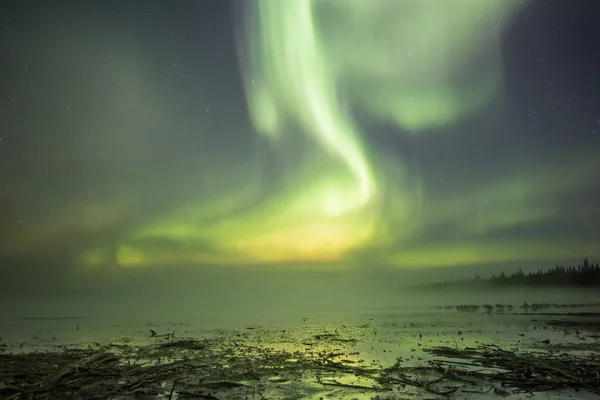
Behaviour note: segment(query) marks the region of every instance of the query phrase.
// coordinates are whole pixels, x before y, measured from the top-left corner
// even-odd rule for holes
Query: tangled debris
[[[399,358],[394,365],[385,368],[355,359],[357,354],[335,349],[309,345],[302,350],[279,349],[218,338],[201,340],[189,339],[175,340],[173,335],[152,343],[141,345],[123,344],[91,345],[84,349],[71,348],[60,351],[19,354],[0,354],[0,398],[11,399],[59,398],[66,399],[190,398],[203,399],[252,398],[281,398],[300,397],[329,390],[398,394],[426,392],[440,396],[493,392],[500,394],[567,389],[583,389],[600,394],[600,360],[596,353],[589,355],[558,354],[552,350],[521,352],[487,344],[476,348],[435,347],[423,350],[430,358],[418,365]],[[313,337],[313,342],[349,342],[353,341],[335,334],[320,334]]]
[[[463,382],[476,385],[474,379],[500,383],[504,388],[513,388],[512,393],[556,390],[561,389],[584,389],[600,395],[600,360],[597,353],[592,355],[575,355],[563,352],[558,354],[552,351],[529,351],[507,350],[491,343],[475,348],[455,349],[447,347],[442,347],[426,350],[434,355],[446,358],[428,361],[431,368],[439,374],[441,379]]]

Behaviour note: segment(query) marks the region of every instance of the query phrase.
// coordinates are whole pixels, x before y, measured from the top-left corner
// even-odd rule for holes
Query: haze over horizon
[[[474,2],[466,0],[432,0],[426,3],[398,0],[279,0],[146,2],[104,2],[91,4],[62,0],[51,3],[7,1],[0,14],[0,204],[0,286],[5,296],[28,288],[65,291],[99,287],[128,291],[132,286],[206,291],[216,297],[241,292],[240,303],[267,287],[285,297],[286,287],[313,288],[314,295],[364,289],[365,294],[393,293],[394,276],[401,284],[507,271],[600,260],[600,69],[598,4],[582,0]]]

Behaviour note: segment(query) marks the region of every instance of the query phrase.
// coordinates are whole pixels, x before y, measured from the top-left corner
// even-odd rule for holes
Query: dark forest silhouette
[[[472,279],[458,280],[451,280],[446,279],[442,282],[419,285],[420,287],[437,288],[447,288],[461,286],[470,287],[488,285],[500,287],[512,286],[543,287],[593,287],[600,286],[600,267],[598,263],[593,264],[586,258],[583,263],[576,266],[569,266],[557,265],[553,268],[542,270],[542,269],[525,273],[521,268],[511,274],[507,274],[503,271],[498,275],[493,275],[489,278],[482,278],[477,273]]]

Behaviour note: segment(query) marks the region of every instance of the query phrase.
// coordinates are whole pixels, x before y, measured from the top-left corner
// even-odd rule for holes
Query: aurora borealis
[[[250,0],[242,2],[212,1],[150,2],[142,8],[131,2],[107,2],[87,8],[70,1],[26,7],[15,1],[2,12],[2,57],[0,129],[0,263],[10,268],[24,263],[39,266],[46,260],[78,273],[132,269],[175,269],[180,266],[268,268],[420,268],[559,261],[600,257],[600,156],[600,62],[593,38],[597,30],[589,2],[536,1],[404,0]]]

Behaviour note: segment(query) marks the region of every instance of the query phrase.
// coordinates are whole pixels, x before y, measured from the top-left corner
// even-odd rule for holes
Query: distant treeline
[[[493,275],[489,278],[482,278],[477,273],[472,279],[456,280],[446,279],[442,282],[420,285],[420,287],[441,288],[463,286],[476,286],[484,284],[495,286],[566,286],[586,287],[600,286],[600,267],[598,263],[591,264],[587,258],[582,263],[576,266],[569,266],[557,265],[552,269],[533,271],[526,273],[521,269],[507,275],[503,270],[499,275]]]

